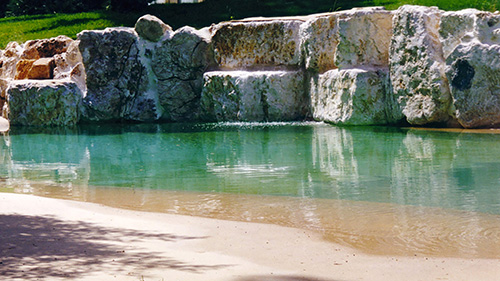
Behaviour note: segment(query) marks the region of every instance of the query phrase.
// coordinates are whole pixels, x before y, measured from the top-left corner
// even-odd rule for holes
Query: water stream
[[[161,124],[80,126],[75,128],[14,128],[0,138],[0,191],[21,193],[94,202],[116,207],[246,221],[271,223],[314,230],[333,242],[345,244],[373,254],[417,255],[490,258],[500,258],[500,134],[489,133],[451,132],[383,127],[336,127],[320,123],[220,123],[216,124]]]

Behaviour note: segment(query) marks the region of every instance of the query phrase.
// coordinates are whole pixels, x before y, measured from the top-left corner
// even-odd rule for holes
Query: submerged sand
[[[496,280],[500,275],[500,259],[474,259],[413,256],[369,255],[348,247],[326,241],[317,233],[302,229],[284,227],[268,224],[239,222],[169,214],[133,211],[102,206],[97,204],[39,197],[31,195],[0,193],[0,274],[2,280],[234,280],[240,281],[263,280],[303,280]]]

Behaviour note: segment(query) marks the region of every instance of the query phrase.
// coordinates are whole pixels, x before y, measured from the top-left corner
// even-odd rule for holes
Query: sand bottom
[[[0,193],[0,274],[3,280],[236,280],[240,281],[263,280],[472,280],[496,280],[500,274],[500,259],[445,257],[428,256],[424,254],[410,255],[372,255],[363,250],[324,240],[329,235],[317,231],[260,223],[240,222],[161,213],[143,212],[112,208],[90,203],[53,199],[27,195]],[[345,223],[338,228],[347,228],[347,234],[357,223]],[[373,221],[373,230],[386,223]],[[160,208],[151,203],[148,209]],[[202,202],[199,207],[206,210]]]
[[[394,204],[340,200],[248,195],[240,194],[207,193],[104,187],[97,188],[72,186],[71,188],[34,182],[30,182],[28,191],[21,186],[4,190],[14,190],[19,193],[26,192],[40,196],[97,203],[112,207],[133,210],[193,216],[226,220],[272,224],[312,231],[327,241],[353,248],[365,253],[377,255],[469,258],[487,258],[494,259],[500,257],[500,216],[496,215],[447,209],[411,206]]]

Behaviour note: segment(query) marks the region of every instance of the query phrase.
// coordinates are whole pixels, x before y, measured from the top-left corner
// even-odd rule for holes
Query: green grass
[[[34,39],[48,38],[60,35],[66,35],[76,39],[76,34],[85,29],[101,29],[112,26],[121,26],[123,21],[119,20],[116,14],[108,13],[94,12],[92,13],[68,14],[55,14],[30,16],[0,19],[0,48],[4,48],[8,42],[13,41],[22,42]]]
[[[141,12],[123,14],[106,11],[75,14],[56,14],[8,18],[0,19],[0,48],[4,48],[11,41],[24,42],[28,40],[54,37],[58,35],[66,35],[72,38],[76,38],[76,34],[85,29],[93,30],[116,26],[133,26],[140,16],[147,13],[155,15],[175,29],[187,25],[199,28],[223,21],[258,16],[266,17],[303,15],[322,12],[328,12],[364,6],[384,6],[389,9],[396,9],[401,5],[408,4],[430,6],[437,6],[445,10],[457,10],[467,8],[475,8],[483,10],[493,11],[500,8],[500,0],[372,0],[207,0],[199,4],[161,5],[154,5]]]
[[[500,0],[372,0],[373,5],[384,6],[388,9],[397,9],[399,6],[407,4],[411,5],[432,6],[436,6],[444,10],[450,11],[454,11],[469,8],[475,8],[480,10],[491,11],[495,11],[500,9]]]

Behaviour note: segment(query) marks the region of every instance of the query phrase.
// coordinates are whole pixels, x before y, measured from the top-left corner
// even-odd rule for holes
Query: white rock
[[[25,80],[15,81],[10,82],[7,92],[7,101],[9,109],[8,118],[12,125],[43,126],[63,126],[74,125],[79,121],[80,113],[80,106],[82,98],[82,94],[75,83],[67,81],[45,80]]]
[[[335,65],[340,68],[346,68],[362,66],[388,66],[389,47],[392,35],[392,13],[380,7],[354,9],[341,13],[340,17],[338,21],[339,42],[335,52]]]
[[[500,44],[500,15],[488,12],[471,9],[463,10],[454,12],[447,12],[442,15],[441,20],[439,33],[443,48],[443,53],[446,59],[460,43],[469,43],[475,41],[490,45]]]
[[[402,6],[394,14],[393,23],[394,33],[390,48],[390,77],[393,90],[402,112],[410,124],[419,125],[440,122],[448,122],[450,118],[449,110],[451,103],[451,98],[448,81],[444,72],[445,64],[438,32],[442,11],[434,7]]]
[[[202,93],[200,118],[207,121],[291,121],[304,119],[308,111],[308,104],[304,86],[304,77],[302,71],[256,71],[252,72],[242,71],[218,71],[204,73],[204,87]]]
[[[0,117],[0,132],[5,132],[9,130],[10,126],[9,121],[6,119],[2,117]]]
[[[301,26],[301,46],[304,58],[305,68],[321,73],[337,68],[334,62],[335,53],[338,43],[338,25],[339,13],[327,13],[313,16]]]
[[[460,44],[448,58],[447,75],[450,81],[456,118],[461,125],[466,128],[489,127],[498,127],[500,124],[500,45],[487,45],[476,42],[472,42],[468,44]]]
[[[214,27],[214,34],[212,39],[215,61],[221,69],[239,69],[254,68],[277,67],[297,66],[301,63],[300,40],[300,25],[305,21],[296,19],[283,19],[269,20],[257,20],[226,22],[218,25]]]
[[[371,70],[357,69],[353,69],[343,70],[338,69],[332,70],[313,78],[311,82],[311,108],[313,116],[315,120],[347,125],[376,125],[393,123],[398,120],[392,119],[390,100],[387,99],[388,73],[388,69],[375,69]]]

